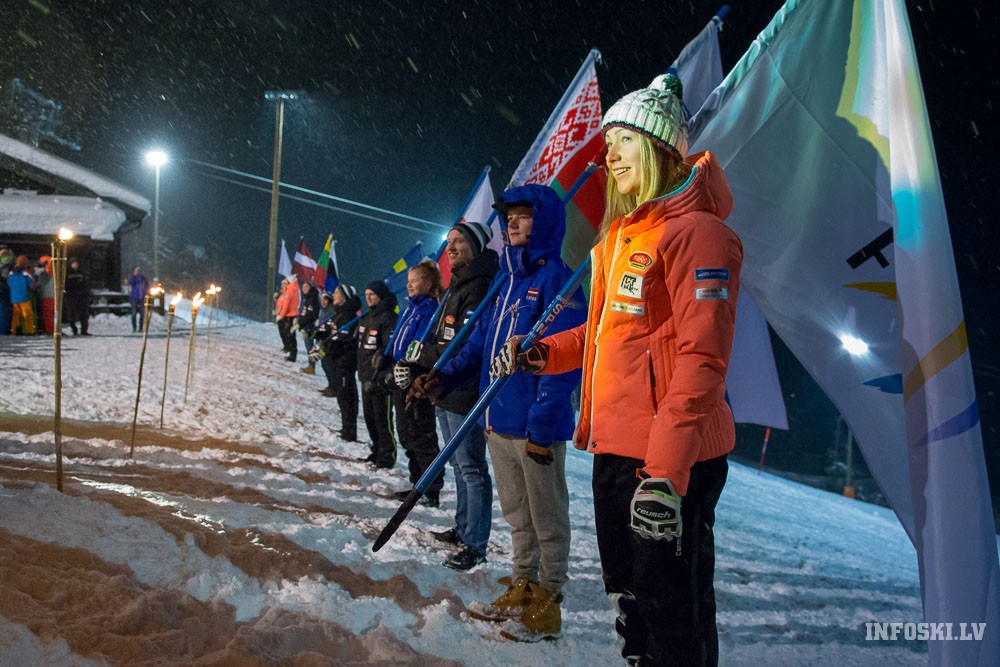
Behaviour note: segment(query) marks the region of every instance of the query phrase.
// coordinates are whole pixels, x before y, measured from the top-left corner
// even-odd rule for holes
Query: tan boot
[[[517,641],[530,642],[558,639],[561,633],[561,609],[560,604],[563,598],[562,594],[554,594],[541,586],[537,585],[532,590],[532,599],[527,609],[517,622],[508,622],[500,634],[505,638]]]
[[[468,616],[474,619],[493,622],[500,622],[520,618],[526,611],[532,599],[533,584],[525,578],[520,578],[513,582],[509,577],[503,577],[497,583],[509,585],[507,591],[491,603],[486,604],[475,602],[471,603],[467,609]]]

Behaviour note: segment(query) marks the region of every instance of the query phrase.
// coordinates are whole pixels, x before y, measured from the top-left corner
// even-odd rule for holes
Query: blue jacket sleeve
[[[573,420],[572,409],[569,403],[569,397],[580,382],[581,370],[576,370],[564,374],[536,376],[537,382],[536,396],[528,411],[527,428],[527,438],[538,445],[551,446],[561,422]],[[587,314],[586,302],[582,291],[579,287],[573,294],[571,306],[565,308],[560,312],[546,331],[546,335],[556,333],[573,328],[584,322]],[[548,304],[554,299],[571,274],[568,269],[555,273],[544,285],[544,303]]]

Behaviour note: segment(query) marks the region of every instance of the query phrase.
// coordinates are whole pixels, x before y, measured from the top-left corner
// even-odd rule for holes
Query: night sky
[[[264,304],[269,194],[212,179],[225,173],[196,164],[194,160],[271,177],[275,110],[262,96],[268,89],[302,89],[309,97],[286,105],[282,181],[450,225],[480,171],[488,163],[495,191],[500,192],[592,46],[601,50],[605,63],[597,68],[605,107],[662,71],[723,3],[632,0],[625,11],[597,2],[355,2],[291,0],[88,1],[0,0],[0,109],[13,76],[64,106],[64,130],[80,140],[80,153],[47,144],[42,147],[117,180],[152,199],[152,169],[142,162],[143,151],[159,146],[173,157],[162,172],[161,229],[165,276],[227,283],[233,307],[260,318]],[[998,449],[1000,366],[997,320],[1000,284],[1000,240],[990,199],[997,180],[995,97],[998,24],[996,2],[907,1],[935,141],[963,296],[988,456]],[[382,275],[418,239],[430,250],[439,243],[441,232],[415,222],[411,231],[282,198],[279,233],[293,250],[301,234],[317,256],[328,233],[335,233],[342,276],[357,286]],[[731,67],[782,3],[776,0],[734,1],[720,38],[724,69]],[[150,261],[151,223],[126,241],[126,263]],[[790,398],[791,422],[829,434],[828,415],[805,418]],[[797,394],[813,396],[805,385]]]

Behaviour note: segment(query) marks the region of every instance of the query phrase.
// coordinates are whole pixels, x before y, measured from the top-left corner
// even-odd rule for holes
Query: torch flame
[[[71,239],[74,235],[72,231],[66,228],[60,228],[58,235],[58,240],[65,242]]]
[[[216,287],[214,283],[212,283],[208,289],[207,288],[206,293],[209,295],[213,295],[217,293],[218,292],[218,288]]]
[[[162,286],[156,285],[149,289],[149,295],[154,297],[159,295],[165,293],[165,291]]]
[[[179,291],[176,294],[173,298],[170,303],[170,306],[175,306],[181,301],[183,297],[183,293]]]
[[[196,310],[204,303],[204,299],[201,292],[198,292],[192,299],[192,309]]]

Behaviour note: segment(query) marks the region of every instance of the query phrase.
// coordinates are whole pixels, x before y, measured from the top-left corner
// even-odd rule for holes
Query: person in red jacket
[[[584,368],[580,415],[574,446],[594,454],[593,482],[597,538],[606,590],[618,613],[616,627],[628,665],[716,665],[718,660],[714,574],[714,512],[728,473],[727,454],[735,444],[733,416],[725,400],[725,378],[732,347],[743,248],[736,234],[723,223],[734,206],[724,173],[710,152],[684,158],[687,148],[687,122],[680,100],[681,82],[671,74],[655,78],[651,86],[628,94],[609,109],[603,121],[609,174],[606,211],[599,242],[592,251],[592,276],[588,320],[584,325],[545,338],[525,352],[517,353],[520,337],[510,339],[493,363],[503,374],[521,370],[545,374]]]

